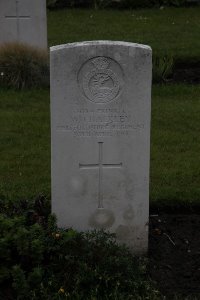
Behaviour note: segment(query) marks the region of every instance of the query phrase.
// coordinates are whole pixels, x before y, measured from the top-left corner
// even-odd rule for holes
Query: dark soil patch
[[[198,64],[197,66],[179,67],[174,70],[172,80],[173,82],[182,83],[195,84],[199,84],[200,82],[200,67]]]
[[[149,271],[152,279],[157,282],[158,288],[162,294],[168,296],[167,299],[172,299],[172,295],[198,295],[200,298],[200,214],[183,214],[161,213],[158,215],[150,215],[149,258],[150,261],[149,266]]]

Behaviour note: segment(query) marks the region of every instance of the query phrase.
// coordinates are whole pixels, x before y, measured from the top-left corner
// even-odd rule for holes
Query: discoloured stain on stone
[[[130,239],[131,237],[131,230],[129,226],[125,225],[119,225],[116,230],[116,235],[119,240],[123,240]]]
[[[115,218],[113,212],[109,210],[102,208],[98,209],[91,215],[89,222],[89,224],[92,228],[105,229],[110,228],[113,224],[115,222]]]
[[[86,194],[87,190],[87,180],[80,176],[75,176],[70,179],[71,190],[72,189],[74,195],[80,195],[84,196]]]
[[[131,205],[129,205],[127,209],[127,210],[124,211],[123,218],[128,221],[132,220],[134,217],[134,211]]]

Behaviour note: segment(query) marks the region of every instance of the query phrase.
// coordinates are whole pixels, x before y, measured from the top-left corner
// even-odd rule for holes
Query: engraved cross
[[[16,0],[15,3],[16,4],[15,9],[15,15],[6,15],[5,18],[10,19],[16,19],[17,29],[17,37],[19,40],[20,34],[20,23],[19,23],[21,19],[30,19],[30,16],[26,15],[20,15],[19,10],[19,0]]]
[[[120,168],[122,167],[122,163],[110,164],[104,164],[103,161],[103,142],[98,142],[99,146],[99,154],[98,163],[94,164],[80,164],[79,162],[79,168],[82,169],[98,169],[98,208],[103,208],[103,190],[102,186],[103,176],[103,169],[106,168]]]

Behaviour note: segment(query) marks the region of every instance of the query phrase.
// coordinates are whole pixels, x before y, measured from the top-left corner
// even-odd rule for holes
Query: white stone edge
[[[130,42],[118,41],[100,40],[96,40],[98,41],[90,41],[78,42],[63,44],[50,47],[50,50],[51,52],[60,50],[72,48],[77,47],[90,46],[94,45],[95,46],[100,45],[104,46],[109,45],[109,46],[113,45],[120,46],[132,47],[139,48],[151,51],[152,50],[150,46],[142,44],[134,43]]]

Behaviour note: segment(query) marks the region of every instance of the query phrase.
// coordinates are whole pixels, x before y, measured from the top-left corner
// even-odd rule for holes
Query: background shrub
[[[178,6],[193,5],[198,2],[193,1],[193,2],[186,0],[47,0],[47,7],[52,9],[55,8],[74,7],[78,7],[91,8],[100,9],[109,7],[116,8],[130,9],[141,8],[146,8],[154,6],[160,7],[161,6],[175,6],[180,7]]]
[[[49,86],[49,70],[48,55],[47,51],[32,47],[24,44],[14,43],[9,43],[1,46],[0,49],[0,86],[11,87],[16,89],[20,89],[34,87]]]

